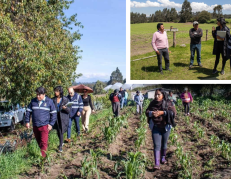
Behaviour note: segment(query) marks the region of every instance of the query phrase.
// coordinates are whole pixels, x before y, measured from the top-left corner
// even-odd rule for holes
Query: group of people
[[[112,110],[115,117],[118,117],[120,112],[120,109],[123,109],[124,106],[127,106],[128,96],[128,95],[127,91],[122,89],[122,86],[119,91],[117,88],[114,92],[110,94],[109,99],[111,101],[112,105]],[[135,96],[134,97],[134,101],[136,104],[136,113],[138,114],[142,114],[142,109],[144,98],[140,91],[137,91]]]
[[[64,94],[62,86],[58,86],[54,88],[54,98],[49,98],[46,94],[46,90],[43,86],[36,89],[36,93],[37,97],[32,99],[26,110],[25,122],[27,128],[30,128],[30,116],[32,116],[33,131],[37,142],[40,148],[42,156],[45,158],[48,145],[48,134],[52,129],[56,129],[58,135],[59,141],[58,152],[62,152],[63,145],[64,143],[63,136],[67,131],[67,137],[66,142],[71,142],[71,131],[72,121],[75,121],[76,130],[78,137],[80,134],[80,116],[82,121],[82,126],[85,133],[87,133],[89,129],[89,119],[91,112],[95,112],[92,104],[91,97],[88,93],[88,89],[83,89],[83,95],[78,94],[72,87],[68,88],[68,95],[64,97]]]
[[[217,28],[213,27],[212,30],[212,34],[214,39],[213,54],[214,55],[216,55],[216,58],[214,67],[212,71],[213,75],[217,73],[217,67],[219,63],[220,55],[222,56],[222,64],[221,75],[225,74],[224,68],[227,60],[230,59],[231,53],[231,42],[230,29],[226,26],[226,22],[224,18],[222,17],[221,17],[217,19]],[[157,55],[158,63],[159,70],[160,74],[163,74],[162,63],[162,56],[164,57],[165,63],[165,69],[169,71],[173,71],[168,67],[170,66],[169,53],[171,53],[169,50],[168,39],[167,34],[164,30],[164,26],[162,22],[157,24],[157,29],[158,31],[153,34],[152,42],[152,46]],[[199,27],[199,23],[196,21],[193,22],[193,27],[189,32],[190,40],[191,38],[190,45],[190,50],[191,54],[189,68],[193,67],[195,51],[197,52],[197,60],[198,66],[203,67],[201,61],[201,38],[203,35],[203,30]],[[225,34],[225,36],[221,36],[218,31],[223,31]]]
[[[120,89],[121,90],[115,89],[113,93],[110,94],[109,99],[111,101],[112,105],[112,110],[115,117],[118,117],[120,112],[120,110],[122,110],[126,105],[127,107],[128,97],[128,92],[121,87]]]
[[[175,97],[173,97],[173,94],[170,90],[169,95],[161,88],[160,88],[155,91],[155,93],[154,100],[150,102],[149,106],[146,110],[147,121],[152,132],[152,136],[154,147],[154,158],[155,164],[154,169],[160,170],[160,164],[165,164],[167,163],[166,158],[167,148],[167,144],[171,129],[171,128],[176,126],[176,124],[174,120],[177,112],[176,111],[175,105],[177,102]],[[191,94],[188,90],[188,88],[185,88],[183,93],[180,96],[181,99],[185,109],[185,115],[189,115],[189,112],[190,102],[194,102]]]

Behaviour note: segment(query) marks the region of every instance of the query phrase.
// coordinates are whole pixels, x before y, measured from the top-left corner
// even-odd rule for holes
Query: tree
[[[177,12],[175,8],[171,8],[170,13],[170,21],[172,22],[176,20],[177,20],[178,16]]]
[[[211,14],[207,11],[203,10],[205,11],[201,11],[198,16],[198,21],[201,23],[206,23],[206,22],[211,20]]]
[[[155,12],[154,21],[157,22],[162,22],[163,20],[162,14],[161,10],[159,10]]]
[[[98,80],[95,84],[93,88],[94,92],[94,94],[103,94],[104,92],[103,88],[107,86],[102,82]]]
[[[57,85],[61,85],[66,89],[81,74],[76,74],[76,69],[80,55],[78,57],[79,47],[73,44],[77,40],[81,40],[81,34],[77,31],[71,32],[71,26],[83,27],[80,22],[77,22],[77,13],[68,18],[64,14],[64,10],[68,9],[70,5],[73,1],[64,0],[60,1],[54,0],[26,0],[24,1],[16,0],[1,2],[0,3],[0,73],[0,98],[4,98],[14,103],[28,103],[35,93],[35,89],[40,86],[44,86],[47,90],[48,97],[49,96],[53,95],[53,88]]]
[[[213,10],[213,17],[216,17],[217,18],[222,16],[222,9],[223,9],[221,5],[218,5],[214,7]]]
[[[180,12],[180,22],[184,22],[184,23],[191,19],[192,17],[192,9],[190,3],[191,2],[189,2],[186,0],[185,0],[182,5],[182,8]]]

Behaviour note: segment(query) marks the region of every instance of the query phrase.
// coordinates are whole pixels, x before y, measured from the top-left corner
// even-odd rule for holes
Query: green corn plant
[[[132,153],[134,152],[130,152],[129,151],[127,160],[123,160],[121,164],[124,171],[123,171],[118,174],[118,178],[119,178],[121,174],[125,174],[126,178],[127,179],[137,179],[142,178],[144,177],[145,169],[146,159],[144,154],[140,152]],[[116,172],[119,172],[117,171],[118,165],[120,163],[116,163],[115,167],[114,167]]]
[[[199,128],[197,129],[198,135],[200,138],[203,138],[205,133],[203,129]]]
[[[91,178],[96,174],[98,179],[100,179],[99,171],[98,170],[97,165],[99,160],[100,152],[94,152],[91,148],[90,151],[90,156],[85,156],[84,158],[81,162],[81,167],[82,165],[81,171],[81,175],[82,177]]]
[[[146,144],[145,143],[145,138],[147,130],[145,126],[145,124],[143,125],[141,125],[141,127],[137,129],[136,130],[137,135],[138,133],[138,138],[135,142],[135,146],[138,150],[141,146],[142,145]]]

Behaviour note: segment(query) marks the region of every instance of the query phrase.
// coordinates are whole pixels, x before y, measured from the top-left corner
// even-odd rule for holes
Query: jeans
[[[155,126],[154,126],[152,130],[152,137],[154,145],[154,150],[156,151],[160,151],[162,148],[162,150],[167,149],[167,143],[170,133],[171,129],[167,131],[166,132],[165,128],[161,129],[163,128],[159,128]]]
[[[79,116],[74,116],[76,117],[73,117],[69,119],[69,123],[67,131],[67,138],[70,139],[71,137],[71,132],[72,120],[74,119],[76,127],[76,131],[79,136],[80,134],[80,129],[79,120]]]
[[[127,106],[127,99],[125,97],[124,102],[124,106]]]
[[[185,112],[185,114],[188,114],[190,111],[190,103],[183,103]]]
[[[165,69],[168,70],[169,68],[170,63],[169,60],[169,56],[168,49],[166,48],[162,49],[158,49],[158,50],[160,54],[161,55],[157,55],[158,63],[159,71],[162,71],[162,55],[164,57],[165,63]]]
[[[137,114],[142,114],[142,103],[138,103],[140,104],[136,104],[137,108],[136,112],[137,110]]]
[[[112,110],[115,117],[118,117],[119,116],[120,108],[120,103],[118,102],[114,102],[116,103],[112,102]]]
[[[124,99],[126,98],[122,97],[120,102],[120,106],[122,110],[124,103]]]
[[[201,63],[201,44],[190,44],[191,57],[190,60],[190,65],[193,65],[194,61],[195,49],[197,52],[197,62],[199,66]]]

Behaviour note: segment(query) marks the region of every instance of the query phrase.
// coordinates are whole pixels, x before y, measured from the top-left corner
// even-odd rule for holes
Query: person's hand
[[[95,113],[95,110],[92,110],[93,113]]]
[[[48,126],[48,131],[52,130],[52,127],[49,123]]]
[[[62,109],[66,109],[67,107],[66,106],[62,106]]]
[[[158,51],[156,51],[157,55],[160,55],[160,52]]]
[[[163,115],[165,113],[162,111],[153,111],[154,118],[155,117],[157,117]]]
[[[212,28],[213,32],[215,29],[214,25]]]
[[[80,112],[77,112],[77,116],[80,116]]]
[[[171,50],[170,52],[168,48],[168,53],[171,53]]]
[[[25,125],[28,130],[30,127],[30,123],[26,123],[26,125]]]

